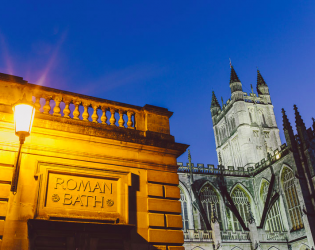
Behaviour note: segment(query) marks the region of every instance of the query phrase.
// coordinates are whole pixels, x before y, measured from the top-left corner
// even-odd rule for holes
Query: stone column
[[[257,250],[261,250],[259,238],[259,234],[257,228],[254,217],[251,210],[250,203],[248,203],[249,218],[248,219],[249,236],[252,243],[252,249]]]
[[[212,231],[212,235],[215,247],[215,250],[221,250],[222,248],[222,244],[220,230],[220,226],[218,220],[218,218],[216,214],[215,206],[213,203],[213,207],[212,210],[213,210],[211,222]]]

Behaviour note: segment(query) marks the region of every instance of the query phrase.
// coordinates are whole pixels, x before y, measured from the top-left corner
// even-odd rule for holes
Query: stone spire
[[[212,91],[212,97],[210,110],[213,117],[214,116],[218,114],[219,110],[221,110],[221,107],[215,95],[214,91]]]
[[[298,127],[298,126],[306,130],[306,127],[302,118],[300,114],[296,105],[294,105],[295,117],[296,126]]]
[[[266,83],[259,70],[257,68],[257,91],[259,95],[269,95],[269,89]]]
[[[236,82],[240,82],[240,81],[235,71],[233,66],[231,66],[230,80],[230,84]]]
[[[188,149],[188,159],[189,163],[190,175],[190,182],[192,185],[194,181],[193,178],[193,172],[191,160],[191,156],[190,149]]]
[[[211,108],[217,107],[221,109],[221,107],[215,95],[214,91],[212,91],[212,97],[211,104]]]
[[[309,144],[309,140],[307,132],[306,127],[302,118],[300,114],[296,105],[294,105],[295,117],[296,126],[299,137],[304,149],[306,149],[307,148]]]
[[[243,94],[242,85],[237,75],[233,66],[231,65],[230,82],[230,87],[232,96],[232,100],[236,101],[237,100],[242,100],[243,98]]]
[[[291,125],[286,114],[284,109],[282,107],[283,121],[283,126],[286,142],[289,148],[294,149],[296,149],[296,145],[294,133]]]

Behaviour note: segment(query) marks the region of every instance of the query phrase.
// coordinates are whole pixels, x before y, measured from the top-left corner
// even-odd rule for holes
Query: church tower
[[[210,107],[212,117],[217,153],[222,159],[222,164],[226,167],[230,166],[239,167],[246,167],[253,166],[262,159],[267,157],[267,154],[278,148],[281,144],[278,127],[276,123],[273,107],[270,96],[268,87],[258,69],[257,72],[257,95],[253,92],[248,94],[243,91],[241,82],[233,66],[231,66],[230,82],[231,98],[221,107],[214,93],[212,94],[211,109]]]

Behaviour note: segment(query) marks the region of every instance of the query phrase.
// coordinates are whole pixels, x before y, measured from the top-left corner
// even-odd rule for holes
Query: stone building
[[[19,77],[4,74],[0,74],[0,250],[59,250],[144,249],[183,250],[183,239],[179,182],[177,172],[177,157],[186,150],[187,145],[176,143],[174,137],[170,135],[169,120],[173,113],[166,109],[149,105],[141,107],[102,99],[32,84]],[[23,97],[35,103],[36,112],[31,133],[19,151],[19,141],[15,133],[12,104]]]
[[[191,159],[189,154],[189,162],[185,165],[178,163],[181,195],[183,227],[186,250],[217,249],[236,250],[259,249],[282,250],[286,249],[297,250],[314,249],[315,230],[314,189],[313,179],[315,166],[315,121],[312,128],[307,129],[300,115],[296,106],[294,106],[297,135],[294,131],[283,109],[283,126],[286,144],[281,144],[268,86],[258,70],[257,75],[257,95],[253,92],[248,94],[243,92],[242,85],[233,67],[231,67],[230,85],[231,91],[231,98],[221,107],[214,93],[212,94],[211,111],[216,147],[219,162],[218,166],[191,163]]]

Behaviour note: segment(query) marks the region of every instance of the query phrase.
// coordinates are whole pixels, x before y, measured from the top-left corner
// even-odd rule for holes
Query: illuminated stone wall
[[[0,243],[0,249],[43,249],[48,246],[57,249],[104,249],[108,248],[127,249],[157,249],[180,250],[184,241],[181,222],[178,181],[176,158],[186,150],[187,145],[176,143],[173,136],[169,135],[169,117],[173,114],[166,109],[148,105],[140,107],[29,84],[21,78],[0,74]],[[11,105],[21,97],[24,92],[37,108],[31,136],[27,138],[22,148],[17,192],[13,194],[10,188],[18,147],[18,138],[14,134],[14,126]]]

